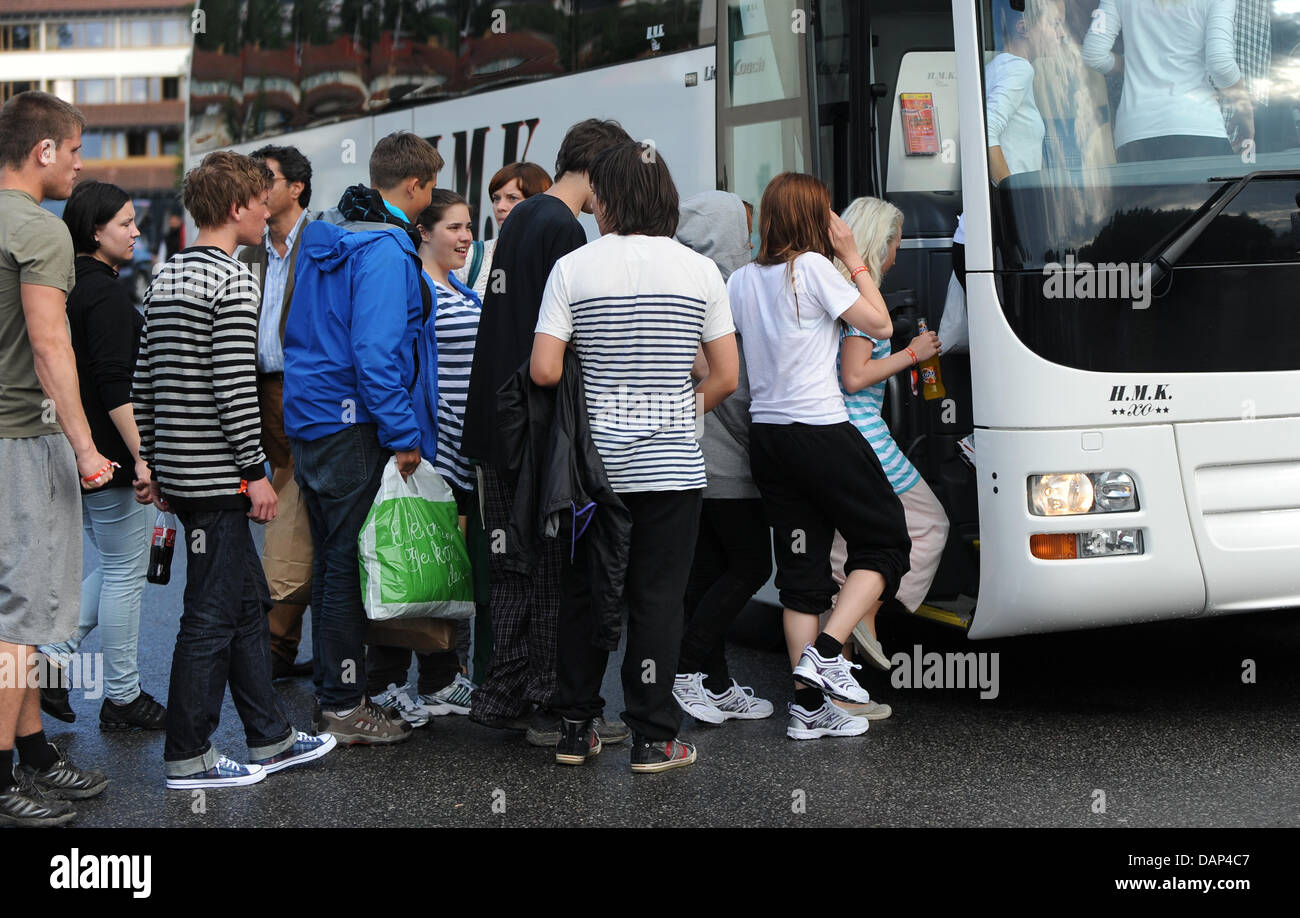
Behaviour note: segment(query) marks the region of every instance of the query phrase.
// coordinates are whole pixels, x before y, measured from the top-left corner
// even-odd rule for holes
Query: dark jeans
[[[1229,155],[1233,152],[1230,142],[1225,138],[1217,138],[1192,135],[1170,135],[1131,141],[1116,149],[1117,162],[1157,161],[1178,158],[1218,155]]]
[[[172,776],[191,774],[211,767],[219,756],[208,741],[217,726],[227,685],[245,729],[250,758],[266,758],[291,746],[296,734],[272,685],[269,634],[266,613],[271,606],[268,587],[244,510],[191,511],[177,510],[177,515],[184,528],[187,564],[183,611],[173,656],[167,706],[167,731],[164,753],[167,773]]]
[[[688,579],[700,515],[702,490],[623,493],[619,495],[632,516],[632,532],[624,598],[628,611],[628,632],[621,674],[626,708],[622,718],[638,737],[656,742],[676,738],[682,712],[672,696],[684,620],[682,601]],[[591,604],[588,559],[580,544],[573,564],[565,566],[558,626],[556,711],[568,719],[583,720],[600,715],[605,707],[599,692],[610,653],[592,643],[596,625]]]
[[[685,596],[686,629],[682,640],[678,673],[704,672],[706,687],[716,693],[726,692],[731,682],[725,656],[725,635],[745,605],[771,574],[772,564],[771,532],[759,498],[745,499],[704,499],[693,560]]]
[[[325,711],[351,710],[362,700],[365,677],[364,643],[368,624],[362,602],[357,544],[359,534],[370,509],[391,452],[380,445],[374,424],[359,424],[313,441],[291,439],[295,476],[308,508],[314,555],[311,612],[315,693]]]

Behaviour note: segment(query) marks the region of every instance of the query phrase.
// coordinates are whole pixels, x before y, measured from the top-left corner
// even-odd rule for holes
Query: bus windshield
[[[1262,366],[1218,353],[1204,342],[1176,355],[1153,350],[1142,333],[1166,334],[1172,314],[1182,330],[1196,317],[1227,333],[1273,327],[1300,330],[1290,306],[1300,261],[1300,178],[1288,170],[1300,169],[1300,0],[980,0],[986,113],[996,267],[1004,274],[1004,307],[1022,340],[1051,359],[1088,369],[1189,369],[1284,369],[1300,367],[1293,348],[1265,348]],[[1209,199],[1244,175],[1271,171],[1243,188],[1186,250],[1172,275],[1144,290],[1145,264]],[[1223,314],[1234,299],[1228,288],[1237,289],[1241,309]],[[1095,345],[1098,330],[1110,333],[1105,348]]]

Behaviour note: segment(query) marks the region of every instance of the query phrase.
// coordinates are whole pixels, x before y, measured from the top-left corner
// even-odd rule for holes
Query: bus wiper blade
[[[1210,177],[1207,182],[1233,182],[1220,188],[1193,214],[1177,227],[1141,259],[1144,265],[1141,290],[1149,290],[1167,275],[1188,250],[1226,207],[1248,184],[1257,179],[1300,179],[1300,170],[1265,170],[1252,172],[1235,179],[1228,177]]]

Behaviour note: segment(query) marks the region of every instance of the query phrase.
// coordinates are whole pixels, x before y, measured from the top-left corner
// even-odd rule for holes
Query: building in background
[[[180,209],[175,201],[184,149],[185,104],[192,41],[191,22],[192,0],[0,0],[0,103],[19,92],[35,89],[48,91],[76,105],[88,120],[83,137],[83,180],[103,180],[119,185],[137,200],[150,253],[156,253],[167,224],[167,213]]]

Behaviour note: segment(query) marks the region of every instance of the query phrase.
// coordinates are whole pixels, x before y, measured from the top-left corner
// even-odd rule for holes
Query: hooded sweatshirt
[[[750,398],[743,347],[737,332],[737,347],[740,363],[737,389],[705,416],[701,448],[704,456],[708,483],[704,493],[706,499],[760,498],[752,479],[749,462]],[[733,194],[720,191],[706,191],[682,201],[676,238],[681,243],[713,260],[721,272],[724,281],[735,271],[751,260],[746,213],[740,198]]]
[[[344,194],[339,207],[304,227],[292,305],[285,331],[284,423],[288,436],[311,442],[355,424],[375,423],[380,444],[393,451],[418,448],[422,436],[411,394],[417,373],[415,342],[431,306],[408,225],[389,212],[376,191],[355,185]]]

